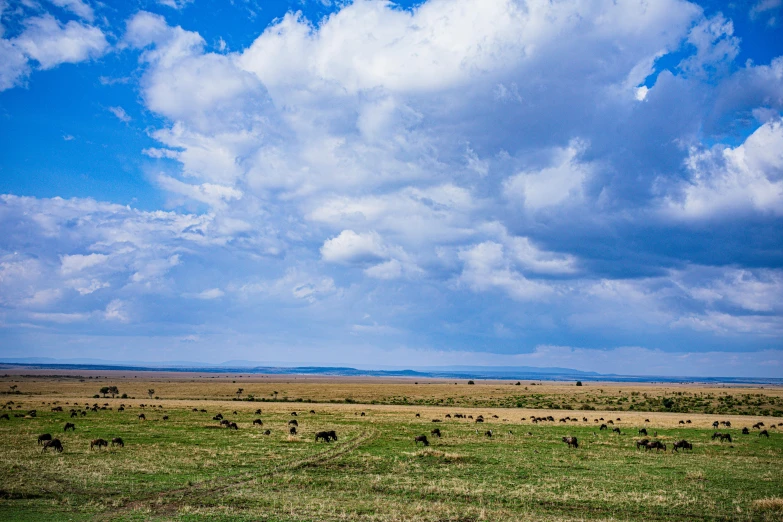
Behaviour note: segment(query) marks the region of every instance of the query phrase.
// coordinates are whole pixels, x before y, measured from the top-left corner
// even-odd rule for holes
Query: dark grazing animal
[[[269,435],[271,434],[271,430],[267,429],[266,431],[265,429],[264,435]]]
[[[222,414],[218,413],[213,418],[213,420],[223,420],[223,418]]]
[[[484,421],[485,420],[481,417],[479,417],[475,419],[475,422],[478,423],[483,423]]]
[[[315,410],[310,410],[309,412],[310,414],[314,414],[316,413]]]
[[[77,411],[76,413],[75,411],[70,413],[70,417],[73,418],[78,416]]]
[[[684,420],[680,420],[679,423],[679,424],[683,424],[684,426],[685,422]]]
[[[6,420],[10,420],[10,418],[8,414],[6,413],[1,415],[0,414],[0,419]]]
[[[315,440],[317,442],[321,440],[328,443],[332,440],[337,441],[337,436],[334,430],[328,431],[321,431],[316,433]]]
[[[743,427],[742,432],[743,435],[746,435],[750,433],[748,428],[747,427]]]
[[[767,430],[763,430],[759,433],[759,437],[763,436],[767,436],[765,437],[769,438],[769,434]]]
[[[231,422],[225,419],[220,421],[220,425],[224,426],[229,427],[230,423]]]
[[[686,449],[688,450],[692,450],[693,448],[692,444],[683,439],[683,440],[678,441],[673,444],[673,450],[674,452],[678,452],[678,448]]]
[[[169,416],[165,415],[167,416],[163,416],[162,419],[163,421],[164,419],[164,421],[169,419]]]
[[[764,424],[763,422],[759,422],[751,426],[755,429],[759,429],[764,426]]]
[[[63,451],[63,447],[61,442],[59,439],[55,438],[46,442],[43,447],[42,452],[45,452],[48,448],[52,447],[51,448],[58,452],[62,452]]]
[[[71,423],[66,423],[63,430],[64,432],[70,429],[73,431],[75,431],[75,424]]]
[[[429,442],[426,436],[427,435],[421,435],[414,438],[414,439],[416,446],[419,442],[423,442],[424,446],[429,446]]]
[[[605,424],[601,424],[600,429],[599,427],[599,431],[602,430],[607,430],[608,428],[609,427]]]
[[[618,434],[619,435],[621,435],[621,429],[616,427],[612,429],[612,432],[614,432]]]
[[[731,435],[728,433],[721,433],[717,432],[713,434],[712,439],[713,441],[717,438],[719,438],[721,442],[721,443],[727,440],[727,441],[731,443],[732,441]]]
[[[442,420],[440,419],[432,419],[432,422],[437,423],[442,422]]]
[[[139,421],[140,420],[146,420],[146,417],[144,413],[140,414],[138,416]]]
[[[257,409],[255,412],[256,415],[261,415],[262,413],[261,409]]]
[[[441,432],[439,428],[436,428],[431,431],[431,435],[436,436],[439,438],[441,437]]]
[[[291,412],[291,416],[296,416],[298,415],[297,412]]]
[[[288,425],[298,426],[298,421],[294,419],[288,421]]]
[[[646,447],[646,445],[650,442],[649,439],[645,439],[647,438],[636,441],[636,446],[637,450],[641,447]]]
[[[485,432],[485,436],[488,436],[486,437],[491,438],[493,434],[492,431],[493,430],[489,430]]]
[[[420,414],[418,413],[416,413],[415,416],[416,418],[420,418]]]
[[[99,439],[95,439],[90,442],[90,447],[91,451],[95,446],[99,449],[102,447],[108,447],[108,443],[105,439],[97,438]]]
[[[253,421],[253,425],[257,425],[261,426],[263,425],[263,421],[260,419],[256,419]]]
[[[648,435],[646,428],[641,428],[638,433],[641,435]]]
[[[360,416],[364,417],[365,416],[365,412],[361,412]]]
[[[569,447],[578,448],[578,442],[577,437],[569,436],[565,436],[567,437],[562,437],[562,441],[566,443]]]
[[[666,445],[662,443],[659,441],[649,441],[645,446],[646,450],[656,449],[656,452],[662,449],[662,450],[666,451]]]
[[[124,447],[124,443],[123,439],[119,437],[116,437],[112,439],[111,442],[112,447],[116,445],[117,446]]]
[[[295,426],[291,426],[289,430],[289,432],[291,435],[295,435],[297,434],[297,430]]]
[[[38,440],[38,445],[40,445],[45,442],[48,441],[52,440],[52,435],[47,433],[45,434],[39,435]]]
[[[238,425],[234,422],[230,422],[227,427],[230,429],[238,430]]]
[[[716,428],[719,426],[719,422],[718,421],[714,421],[712,425],[715,429]]]

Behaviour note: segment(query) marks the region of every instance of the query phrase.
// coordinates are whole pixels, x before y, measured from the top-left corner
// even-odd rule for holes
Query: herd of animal
[[[38,444],[43,446],[42,452],[46,452],[50,448],[56,452],[63,452],[63,444],[61,440],[53,437],[49,432],[38,436]],[[635,441],[636,449],[667,451],[667,445],[661,441],[644,438]],[[101,438],[91,440],[90,449],[98,449],[125,445],[122,437],[113,437],[110,442]],[[96,403],[91,405],[85,403],[86,409],[79,410],[72,408],[69,413],[71,418],[87,415],[87,411],[112,410],[108,403],[100,406]],[[463,419],[472,420],[476,423],[485,423],[484,415],[475,416],[456,413],[444,415],[444,419]],[[336,432],[332,430],[320,431],[315,434],[315,441],[329,442],[338,440]],[[239,430],[238,424],[225,418],[220,412],[211,418],[227,429]],[[614,425],[615,420],[620,423],[622,418],[608,419],[600,418],[593,419],[594,423],[600,423],[599,430],[608,430],[610,425]],[[673,443],[672,451],[693,450],[693,444],[684,439]],[[561,439],[568,447],[576,449],[580,446],[576,436],[565,436]],[[290,419],[287,424],[289,435],[297,435],[300,422],[296,419]],[[716,431],[712,436],[712,440],[733,442],[731,434]],[[759,431],[758,436],[769,438],[769,432],[763,422],[758,422],[751,427]],[[528,420],[535,424],[543,422],[557,422],[553,416],[532,417]],[[430,442],[427,436],[423,434],[414,438],[414,443],[429,446]],[[579,422],[579,418],[569,416],[558,419],[559,423]],[[37,417],[37,410],[29,410],[26,414],[16,413],[16,417]],[[64,432],[77,430],[74,422],[66,422],[63,428]],[[730,429],[731,421],[715,421],[712,427],[717,428],[722,425]],[[440,438],[443,434],[439,427],[430,431],[430,436]],[[253,426],[263,427],[264,423],[259,417],[252,421]],[[493,430],[487,430],[482,434],[488,438],[493,438]],[[62,405],[51,408],[52,412],[64,412]],[[644,427],[638,430],[639,435],[648,436],[648,431]],[[147,421],[146,413],[141,413],[136,417],[141,421]],[[614,426],[611,431],[622,436],[621,428]],[[8,401],[2,408],[13,409],[13,401]],[[10,416],[6,413],[0,415],[0,420],[10,420]],[[680,425],[691,424],[691,419],[678,421]],[[208,413],[205,409],[192,408],[193,412]],[[750,430],[743,426],[741,433],[749,436]],[[779,426],[783,428],[783,423],[770,425],[768,429],[774,429]],[[117,411],[124,411],[126,407],[122,403]],[[265,429],[264,435],[271,435],[271,429]],[[169,419],[168,415],[162,415],[161,420],[165,421]],[[298,412],[291,412],[291,417],[298,417]],[[443,422],[443,419],[432,419],[432,422]],[[582,417],[581,422],[590,422],[586,417]],[[257,409],[254,414],[261,415],[261,410]],[[139,408],[147,408],[146,404],[140,404]],[[498,415],[492,415],[492,419],[499,419]],[[416,418],[420,418],[421,414],[415,413]],[[365,412],[361,412],[361,416],[365,417]],[[649,419],[645,419],[645,423],[650,423]],[[521,421],[528,421],[524,416]],[[510,429],[509,434],[514,435]],[[309,411],[314,414],[314,410]]]

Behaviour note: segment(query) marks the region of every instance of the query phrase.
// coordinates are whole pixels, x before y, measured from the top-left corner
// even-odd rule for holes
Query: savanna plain
[[[378,520],[478,521],[487,520],[783,520],[783,388],[686,384],[565,382],[433,380],[206,374],[0,368],[0,520]],[[61,441],[62,452],[37,441],[45,433]],[[316,440],[316,433],[334,430],[337,440]],[[660,442],[665,450],[636,445],[643,439]],[[682,439],[692,444],[692,449],[672,449]],[[576,437],[577,448],[565,443],[567,437]],[[715,432],[730,435],[730,439],[713,438]],[[97,438],[109,445],[90,447]],[[426,435],[427,444],[414,439]],[[110,443],[120,437],[125,445]]]

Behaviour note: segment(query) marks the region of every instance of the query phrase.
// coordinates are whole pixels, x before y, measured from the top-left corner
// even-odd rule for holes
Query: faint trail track
[[[341,457],[354,451],[377,435],[377,430],[371,429],[361,433],[357,438],[343,445],[333,446],[322,452],[278,466],[269,471],[262,473],[246,472],[231,476],[223,476],[205,480],[188,487],[174,489],[158,493],[141,500],[133,501],[117,508],[102,513],[96,520],[115,520],[119,517],[131,514],[135,511],[147,507],[158,513],[171,513],[176,507],[175,505],[189,498],[215,494],[260,479],[273,476],[305,467],[322,464]]]

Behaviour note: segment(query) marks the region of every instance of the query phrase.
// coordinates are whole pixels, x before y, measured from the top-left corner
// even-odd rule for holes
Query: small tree
[[[117,386],[110,386],[109,388],[109,392],[112,396],[113,399],[116,395],[119,395],[119,391]]]
[[[155,394],[155,390],[153,389],[148,389],[148,394],[150,399],[152,399],[153,395]]]
[[[242,394],[244,390],[243,388],[238,388],[236,392],[237,398],[239,398]]]
[[[476,383],[472,380],[469,380],[468,383],[468,385],[473,385]]]
[[[102,394],[104,398],[105,398],[108,393],[110,393],[110,388],[108,387],[102,387],[100,390],[100,394]]]
[[[581,381],[577,381],[576,384],[576,386],[583,386],[582,382]]]

